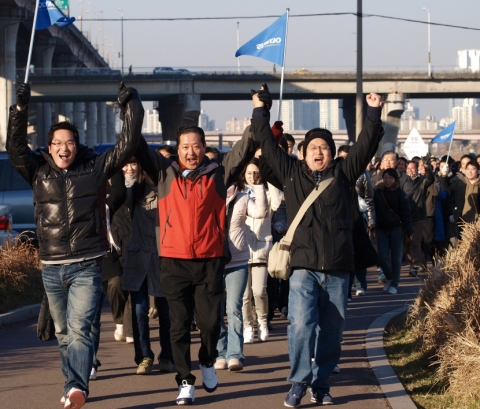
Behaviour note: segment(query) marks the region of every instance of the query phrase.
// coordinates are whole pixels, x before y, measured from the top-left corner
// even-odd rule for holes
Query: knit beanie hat
[[[272,132],[277,142],[279,142],[283,135],[283,122],[281,121],[277,121],[273,124],[272,128]]]
[[[305,158],[307,148],[309,143],[316,138],[320,138],[324,140],[327,144],[331,150],[332,158],[334,158],[336,154],[336,146],[333,137],[332,133],[326,129],[317,128],[308,132],[305,136],[303,147],[303,154]]]

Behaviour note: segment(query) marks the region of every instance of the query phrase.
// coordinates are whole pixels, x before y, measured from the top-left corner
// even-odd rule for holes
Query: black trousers
[[[168,302],[171,325],[170,336],[172,347],[173,357],[177,370],[176,381],[179,386],[184,379],[189,384],[193,385],[196,378],[191,373],[191,354],[190,350],[191,342],[190,329],[195,314],[196,324],[200,331],[201,344],[198,356],[201,365],[212,365],[218,355],[216,348],[220,333],[220,307],[224,290],[223,277],[225,263],[223,258],[199,259],[190,260],[167,258],[162,258],[160,277],[163,291]]]

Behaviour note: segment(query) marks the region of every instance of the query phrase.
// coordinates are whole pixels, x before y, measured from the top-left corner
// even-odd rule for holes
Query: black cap
[[[306,135],[304,140],[303,149],[303,153],[305,157],[306,151],[308,145],[313,139],[320,138],[326,142],[330,149],[332,154],[332,158],[334,158],[336,154],[336,146],[333,137],[332,133],[326,129],[314,129],[316,130],[309,131]]]

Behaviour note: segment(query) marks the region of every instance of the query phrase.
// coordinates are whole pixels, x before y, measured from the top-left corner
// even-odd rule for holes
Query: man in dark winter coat
[[[409,275],[416,277],[420,268],[426,268],[426,263],[425,256],[422,249],[422,240],[426,224],[427,215],[426,210],[426,203],[427,189],[434,183],[435,179],[430,167],[426,167],[424,176],[419,174],[417,162],[412,160],[407,163],[407,170],[406,175],[411,179],[413,186],[413,192],[410,203],[411,209],[412,226],[414,231],[412,239],[407,247],[407,251],[410,262],[410,268]]]
[[[125,88],[122,82],[118,96],[124,122],[122,132],[115,146],[100,155],[80,143],[78,129],[70,122],[61,122],[52,126],[48,134],[48,149],[40,149],[34,153],[29,147],[27,141],[28,109],[30,90],[29,84],[22,84],[17,92],[17,105],[10,107],[6,149],[13,164],[18,171],[32,186],[43,281],[56,331],[62,362],[62,371],[66,378],[61,402],[69,409],[83,407],[88,393],[88,382],[93,360],[94,346],[90,336],[91,326],[99,303],[102,286],[102,258],[109,248],[106,221],[106,186],[108,179],[112,177],[134,153],[141,135],[144,110],[137,92],[132,88]]]
[[[381,110],[380,96],[373,94],[367,95],[367,118],[357,143],[352,146],[346,159],[333,160],[336,149],[331,133],[323,128],[307,132],[303,147],[304,161],[294,159],[280,149],[273,136],[269,123],[270,118],[265,102],[271,99],[265,83],[261,90],[253,96],[254,109],[251,124],[251,131],[262,148],[262,153],[277,178],[283,186],[288,220],[293,220],[305,199],[318,185],[323,178],[332,176],[331,182],[305,214],[294,234],[290,251],[293,273],[290,279],[288,344],[291,370],[288,380],[293,383],[284,403],[286,407],[298,407],[307,387],[311,387],[311,400],[321,405],[332,404],[332,398],[329,393],[328,379],[341,356],[341,338],[344,326],[349,273],[354,270],[354,257],[352,208],[353,204],[352,197],[358,177],[362,174],[371,158],[383,133],[380,120]]]

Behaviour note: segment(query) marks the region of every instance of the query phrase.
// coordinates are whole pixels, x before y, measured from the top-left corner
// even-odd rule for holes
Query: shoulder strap
[[[393,210],[389,205],[383,193],[383,189],[380,189],[380,192],[385,203],[387,207],[395,216],[399,221],[402,226],[403,226],[403,224],[400,218]]]
[[[288,245],[292,242],[294,233],[300,222],[304,216],[307,210],[325,189],[333,180],[333,171],[332,171],[322,179],[318,185],[307,197],[298,211],[294,219],[290,225],[285,236],[284,235],[283,241]]]

